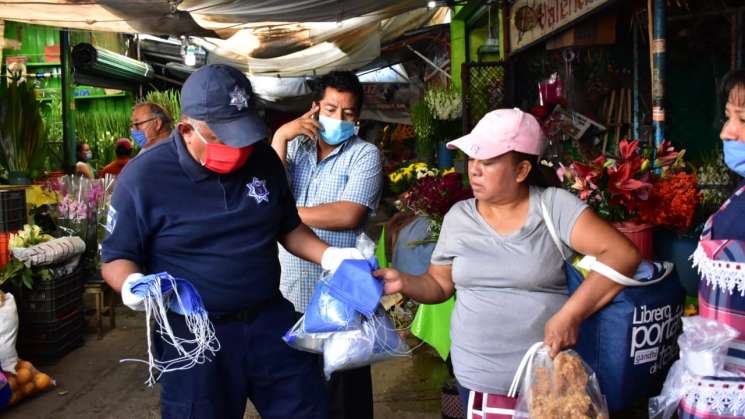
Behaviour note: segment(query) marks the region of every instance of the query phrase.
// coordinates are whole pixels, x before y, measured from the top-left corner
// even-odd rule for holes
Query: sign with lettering
[[[613,1],[611,0],[518,0],[513,3],[510,12],[510,40],[511,54],[529,46],[553,33],[565,28],[571,23],[593,11]]]

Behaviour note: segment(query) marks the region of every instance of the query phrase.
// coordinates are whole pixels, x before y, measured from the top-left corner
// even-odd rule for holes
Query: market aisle
[[[3,419],[152,419],[159,418],[157,386],[150,389],[145,386],[146,373],[145,366],[132,363],[119,364],[120,358],[143,357],[144,322],[141,315],[119,307],[117,314],[117,330],[107,333],[101,341],[97,341],[93,332],[87,333],[85,345],[63,358],[57,365],[39,368],[57,380],[59,386],[52,391],[24,401],[1,415]],[[373,369],[376,418],[419,419],[440,418],[440,385],[447,374],[444,364],[435,357],[433,351],[421,348],[414,357],[391,361],[376,365]],[[247,411],[245,418],[260,418],[251,406]]]

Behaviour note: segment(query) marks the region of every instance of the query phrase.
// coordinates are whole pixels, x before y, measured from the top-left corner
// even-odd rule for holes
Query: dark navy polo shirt
[[[730,196],[731,201],[727,208],[721,211],[714,216],[712,231],[712,239],[717,240],[745,240],[745,222],[743,222],[745,214],[745,194],[735,195]],[[737,189],[745,185],[745,180],[742,180],[738,186]]]
[[[263,142],[255,144],[253,152],[243,167],[229,174],[221,175],[204,168],[191,157],[180,135],[175,129],[170,139],[131,160],[117,179],[107,224],[108,235],[102,245],[102,259],[107,263],[121,258],[135,262],[147,273],[167,272],[174,276],[189,280],[199,292],[208,311],[218,313],[247,309],[278,294],[280,274],[277,242],[301,223],[288,184],[283,165],[272,148]]]

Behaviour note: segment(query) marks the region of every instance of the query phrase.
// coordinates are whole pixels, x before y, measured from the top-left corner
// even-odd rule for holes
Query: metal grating
[[[496,62],[494,63],[464,63],[462,69],[463,105],[463,124],[464,132],[468,133],[485,114],[492,110],[502,107],[505,97],[505,68],[504,63]]]

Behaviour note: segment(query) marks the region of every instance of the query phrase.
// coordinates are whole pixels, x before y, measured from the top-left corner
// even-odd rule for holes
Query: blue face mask
[[[131,136],[137,145],[141,148],[143,148],[147,143],[147,139],[143,130],[136,130],[132,129],[130,132]]]
[[[745,143],[735,140],[728,140],[723,142],[724,161],[728,167],[742,177],[745,177]]]
[[[356,127],[354,123],[347,121],[339,120],[321,115],[319,115],[319,123],[323,126],[320,134],[322,139],[329,145],[338,145],[355,135]]]

